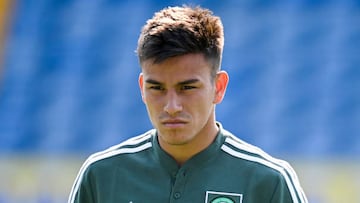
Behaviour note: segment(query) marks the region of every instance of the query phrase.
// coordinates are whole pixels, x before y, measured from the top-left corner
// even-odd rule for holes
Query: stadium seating
[[[129,137],[143,132],[151,127],[137,85],[137,78],[140,71],[135,52],[138,35],[143,24],[154,12],[168,4],[155,1],[112,1],[108,0],[82,1],[36,0],[37,4],[19,0],[14,8],[5,48],[4,65],[0,93],[0,153],[32,151],[42,153],[94,152],[105,148]],[[221,16],[225,27],[225,47],[222,68],[230,73],[230,83],[224,102],[217,107],[218,120],[244,140],[260,146],[271,153],[304,156],[360,155],[360,14],[360,4],[355,1],[279,1],[241,1],[237,2],[223,1],[199,1],[203,6],[211,8],[217,15]],[[182,4],[182,1],[171,1],[171,5]]]

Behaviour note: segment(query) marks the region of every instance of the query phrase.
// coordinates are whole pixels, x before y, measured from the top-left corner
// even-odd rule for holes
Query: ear
[[[144,95],[144,86],[143,75],[141,72],[139,75],[138,82],[142,98],[142,99],[145,104]]]
[[[216,87],[215,94],[214,103],[217,104],[219,104],[223,99],[225,94],[229,79],[229,77],[226,71],[219,71],[217,74],[215,81],[215,89]]]

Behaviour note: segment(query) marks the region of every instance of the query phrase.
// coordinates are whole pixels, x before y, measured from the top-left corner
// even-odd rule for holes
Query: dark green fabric
[[[81,169],[68,202],[91,203],[95,202],[106,203],[170,203],[175,202],[179,203],[228,202],[260,203],[265,202],[283,203],[288,202],[306,202],[306,200],[301,201],[302,195],[302,188],[292,186],[298,184],[297,179],[293,177],[292,172],[275,160],[269,161],[262,154],[238,148],[224,139],[230,139],[241,146],[252,148],[253,147],[236,138],[222,128],[215,141],[206,149],[193,157],[180,167],[176,163],[158,144],[155,130],[150,131],[126,144],[120,145],[104,152],[91,156]],[[292,199],[289,188],[295,188]],[[228,148],[231,153],[226,152],[223,148]],[[248,161],[246,157],[256,158]],[[238,153],[246,158],[237,157]],[[147,147],[141,150],[138,149],[146,145]]]

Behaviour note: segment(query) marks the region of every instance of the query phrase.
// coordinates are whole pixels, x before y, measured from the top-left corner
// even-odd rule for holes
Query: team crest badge
[[[206,191],[206,196],[205,203],[242,203],[243,194],[232,193],[222,192],[210,191]]]

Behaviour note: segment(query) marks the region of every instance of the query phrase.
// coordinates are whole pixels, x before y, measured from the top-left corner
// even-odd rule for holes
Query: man
[[[80,170],[69,197],[69,203],[77,202],[88,203],[96,202],[137,203],[166,203],[170,202],[193,203],[220,203],[307,202],[294,170],[284,161],[276,159],[257,148],[240,140],[224,129],[215,118],[215,105],[220,103],[224,96],[228,82],[228,74],[220,69],[224,39],[222,21],[207,9],[183,6],[166,8],[156,13],[144,26],[139,38],[137,52],[142,72],[139,77],[139,84],[143,101],[147,108],[148,114],[154,129],[102,152],[97,153],[89,157]]]

